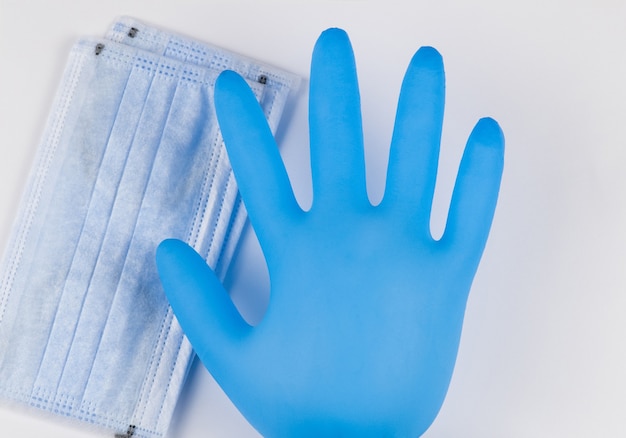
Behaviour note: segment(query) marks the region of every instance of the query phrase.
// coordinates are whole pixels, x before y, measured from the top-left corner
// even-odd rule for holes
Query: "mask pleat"
[[[122,400],[133,400],[132,396],[139,393],[141,381],[154,346],[145,342],[137,346],[138,341],[146,336],[144,332],[157,334],[163,325],[160,316],[167,311],[168,305],[159,283],[154,260],[154,249],[165,236],[183,237],[188,229],[200,188],[198,183],[203,170],[201,165],[207,156],[212,128],[206,103],[208,97],[197,87],[190,87],[183,83],[177,88],[164,129],[134,228],[129,249],[102,336],[88,383],[86,399],[90,388],[107,394],[116,405],[120,405]],[[111,381],[108,377],[111,368],[127,368],[126,377],[129,383]],[[136,308],[134,312],[127,311]]]
[[[144,195],[169,111],[175,88],[175,82],[170,80],[161,82],[155,79],[155,71],[146,69],[146,73],[150,78],[150,86],[137,129],[131,134],[132,142],[119,184],[97,262],[89,283],[77,325],[74,338],[61,379],[58,392],[75,395],[81,401],[84,388],[91,372],[91,366],[84,366],[93,363],[105,325],[110,318],[110,310],[125,264],[129,262],[130,244],[133,238]],[[147,304],[151,306],[148,310],[163,313],[166,305],[162,299],[155,302],[134,304]],[[140,60],[139,66],[134,69],[139,72],[146,67]],[[124,340],[124,344],[132,340]]]
[[[55,187],[52,191],[41,194],[49,199],[45,213],[42,206],[41,213],[31,232],[36,242],[32,258],[25,273],[20,307],[17,311],[21,316],[12,327],[13,332],[26,332],[30,334],[28,348],[24,348],[23,340],[9,341],[3,370],[13,370],[13,375],[6,378],[24,383],[22,390],[30,393],[27,382],[32,385],[41,363],[56,312],[50,310],[58,308],[65,282],[83,226],[91,195],[114,119],[126,81],[126,77],[112,76],[106,68],[87,69],[83,74],[90,77],[89,83],[102,86],[85,94],[85,100],[80,104],[79,115],[75,122],[76,127],[61,144],[74,146],[71,150],[58,149],[51,165],[49,187]],[[99,115],[98,120],[93,119],[94,114]]]
[[[115,118],[107,146],[91,196],[90,202],[79,240],[74,253],[74,258],[66,279],[59,305],[56,312],[55,321],[63,321],[52,326],[48,344],[54,347],[46,349],[34,387],[34,394],[38,394],[39,388],[56,388],[61,377],[74,336],[79,317],[101,249],[105,234],[110,222],[111,212],[116,196],[123,170],[126,164],[134,132],[142,111],[144,101],[152,79],[144,74],[134,74],[121,66],[115,69],[117,75],[129,78]],[[73,403],[77,394],[63,393],[64,403]]]

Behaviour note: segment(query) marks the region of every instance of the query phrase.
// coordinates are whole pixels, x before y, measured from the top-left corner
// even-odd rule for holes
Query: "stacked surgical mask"
[[[0,272],[0,398],[85,422],[119,436],[164,437],[194,353],[164,297],[153,260],[156,247],[164,238],[181,238],[192,245],[220,275],[224,276],[246,219],[218,128],[213,105],[213,87],[216,77],[225,69],[234,70],[246,78],[264,110],[272,129],[276,129],[290,91],[297,87],[298,79],[289,73],[227,51],[148,26],[130,18],[120,18],[103,39],[81,39],[73,47],[39,148]]]

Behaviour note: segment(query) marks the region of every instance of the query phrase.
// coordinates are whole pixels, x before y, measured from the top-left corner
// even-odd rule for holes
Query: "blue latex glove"
[[[437,241],[431,237],[429,225],[444,107],[444,74],[441,55],[433,48],[422,47],[413,58],[404,79],[396,118],[384,198],[376,208],[369,203],[366,188],[359,94],[352,50],[346,33],[334,28],[322,33],[313,52],[310,87],[310,130],[313,197],[311,211],[303,212],[296,202],[279,151],[253,94],[237,74],[225,71],[218,79],[215,98],[218,117],[235,175],[270,272],[271,298],[263,321],[253,328],[243,320],[218,279],[200,256],[182,242],[169,239],[160,245],[156,258],[163,285],[176,315],[203,363],[247,420],[266,437],[417,437],[429,427],[443,402],[454,367],[468,293],[486,241],[495,208],[503,164],[504,139],[498,124],[492,119],[481,119],[470,135],[459,170],[443,238]]]

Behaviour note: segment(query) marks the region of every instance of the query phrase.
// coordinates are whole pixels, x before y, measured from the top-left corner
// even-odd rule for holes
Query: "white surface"
[[[388,145],[400,81],[409,58],[420,45],[433,45],[443,53],[447,73],[447,106],[435,227],[440,230],[460,153],[471,127],[480,116],[489,115],[500,121],[507,139],[505,174],[492,234],[470,296],[458,360],[448,396],[438,418],[424,437],[626,437],[626,49],[626,10],[621,0],[584,1],[532,0],[523,2],[467,1],[267,1],[0,0],[0,79],[0,246],[4,246],[34,152],[71,43],[80,35],[102,35],[115,16],[124,14],[276,64],[307,77],[312,46],[321,30],[331,26],[344,27],[352,38],[360,74],[370,189],[373,200],[381,197]],[[213,437],[258,437],[200,365],[195,367],[177,410],[170,436],[178,438]],[[296,192],[304,205],[310,201],[305,84],[278,136]],[[261,316],[269,285],[258,245],[248,231],[230,281],[238,303],[252,321]],[[90,437],[89,433],[7,407],[0,407],[0,435],[56,438]]]

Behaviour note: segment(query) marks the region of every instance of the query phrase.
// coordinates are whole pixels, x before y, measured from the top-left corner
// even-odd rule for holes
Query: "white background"
[[[4,247],[39,137],[72,42],[81,35],[103,35],[116,15],[128,15],[281,66],[307,78],[311,51],[319,32],[332,25],[347,29],[355,49],[361,85],[370,195],[376,201],[382,194],[387,153],[399,85],[410,57],[420,45],[433,45],[443,54],[447,76],[447,102],[439,185],[432,227],[441,230],[456,168],[467,135],[478,118],[489,114],[500,122],[506,137],[505,173],[492,232],[469,299],[456,369],[443,409],[425,437],[626,437],[626,62],[626,9],[622,0],[583,1],[527,0],[522,2],[480,1],[323,1],[99,0],[0,0],[0,246]],[[200,365],[193,369],[172,425],[170,437],[258,437]],[[297,195],[305,206],[311,198],[308,163],[307,82],[293,99],[278,138]],[[269,287],[261,254],[253,234],[248,230],[229,282],[238,305],[250,320],[260,319]],[[1,436],[63,438],[89,437],[91,433],[9,407],[0,407]]]

